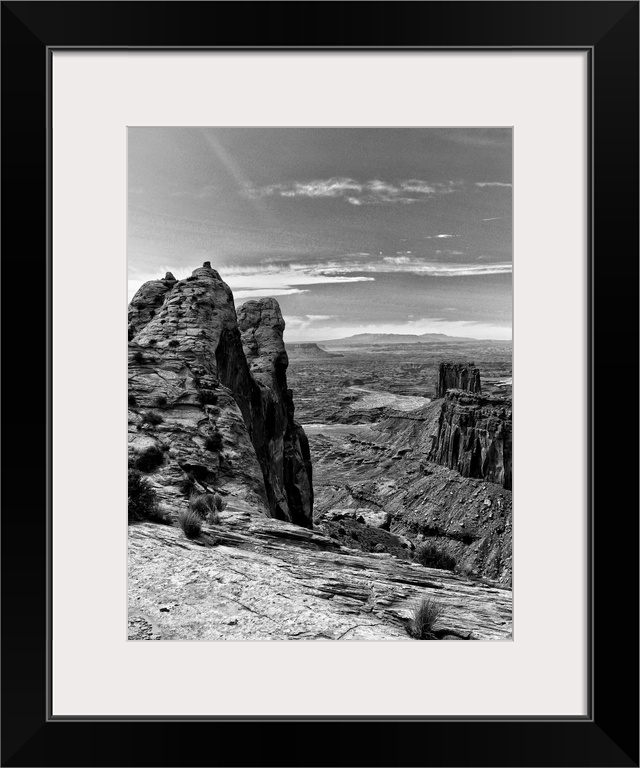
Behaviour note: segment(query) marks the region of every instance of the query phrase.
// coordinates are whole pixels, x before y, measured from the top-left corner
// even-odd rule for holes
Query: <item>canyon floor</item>
[[[499,342],[380,345],[358,348],[324,347],[336,356],[309,354],[299,347],[290,353],[287,376],[299,420],[309,438],[315,498],[313,531],[257,514],[248,499],[237,493],[232,480],[221,486],[227,505],[218,524],[206,525],[199,540],[189,541],[174,521],[170,526],[146,522],[129,525],[129,640],[411,640],[407,630],[415,607],[422,597],[432,598],[444,609],[437,626],[437,639],[508,640],[512,631],[511,554],[511,492],[498,484],[461,476],[457,471],[426,460],[440,409],[435,397],[438,362],[449,359],[472,360],[482,372],[483,394],[511,394],[511,344]],[[456,559],[454,570],[426,567],[415,561],[416,548],[428,540]]]

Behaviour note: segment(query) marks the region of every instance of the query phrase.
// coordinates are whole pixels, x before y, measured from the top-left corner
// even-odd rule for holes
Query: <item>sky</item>
[[[181,280],[207,260],[231,287],[237,306],[252,298],[271,295],[279,301],[286,323],[285,340],[299,342],[339,338],[359,333],[440,333],[486,339],[510,339],[512,319],[512,133],[510,128],[291,128],[135,127],[128,130],[128,274],[129,300],[144,281],[163,277],[168,270]]]

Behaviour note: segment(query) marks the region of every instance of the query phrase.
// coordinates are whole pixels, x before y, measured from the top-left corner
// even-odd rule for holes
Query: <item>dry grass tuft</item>
[[[437,623],[444,611],[443,607],[438,603],[430,598],[422,598],[416,606],[411,620],[408,629],[409,634],[415,639],[422,640],[435,640],[434,630]]]
[[[188,539],[196,539],[200,536],[202,529],[202,519],[198,514],[191,509],[184,509],[179,512],[178,519],[179,524],[185,535]]]

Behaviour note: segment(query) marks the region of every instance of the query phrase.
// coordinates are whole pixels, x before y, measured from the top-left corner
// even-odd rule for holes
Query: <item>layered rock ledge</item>
[[[198,542],[187,541],[178,528],[142,523],[129,527],[129,639],[178,640],[410,640],[406,627],[417,601],[425,596],[436,600],[445,610],[437,626],[442,639],[463,640],[511,639],[511,591],[491,584],[482,584],[442,570],[428,568],[384,554],[367,554],[342,547],[326,536],[287,523],[255,517],[247,505],[233,500],[218,525],[210,526]]]

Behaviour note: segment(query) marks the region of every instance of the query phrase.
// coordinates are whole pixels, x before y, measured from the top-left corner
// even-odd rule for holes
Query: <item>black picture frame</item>
[[[2,2],[2,151],[4,314],[5,391],[2,620],[2,766],[242,765],[543,766],[638,766],[638,502],[636,477],[638,442],[638,2]],[[200,722],[184,718],[156,721],[149,718],[73,719],[49,718],[49,542],[51,425],[49,419],[51,345],[49,180],[50,51],[67,48],[201,48],[412,48],[581,49],[589,52],[592,96],[589,135],[592,158],[588,175],[591,216],[589,244],[589,448],[590,645],[589,714],[584,718],[440,718],[397,720],[386,718],[262,718]],[[562,431],[562,408],[550,415],[550,460],[562,462],[556,453],[559,433],[564,450],[585,450]],[[580,371],[554,371],[555,385],[569,394]],[[563,564],[557,564],[559,589]]]

